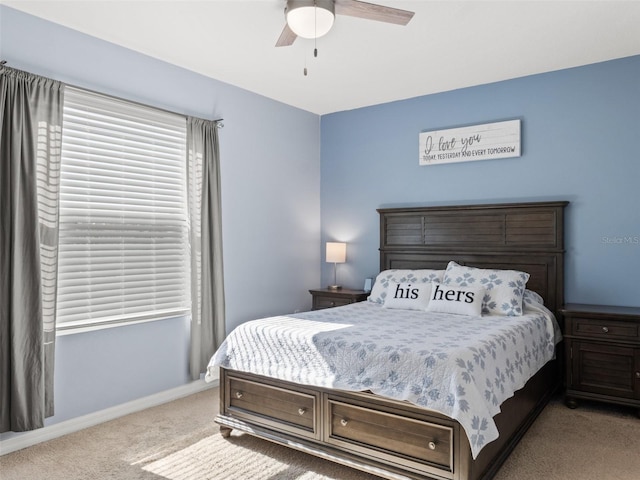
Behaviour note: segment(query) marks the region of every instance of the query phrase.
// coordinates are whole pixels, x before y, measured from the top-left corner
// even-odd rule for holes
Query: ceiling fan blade
[[[289,46],[293,44],[297,37],[297,36],[289,27],[286,23],[282,31],[280,36],[277,41],[275,46],[278,47],[285,46]]]
[[[414,12],[398,9],[381,5],[373,4],[357,0],[335,0],[335,13],[345,15],[372,20],[401,25],[405,25],[410,21],[414,14]]]

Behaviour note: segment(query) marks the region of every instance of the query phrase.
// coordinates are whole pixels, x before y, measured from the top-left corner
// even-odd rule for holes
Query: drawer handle
[[[640,379],[640,371],[636,371],[638,372],[635,372],[635,375],[636,379]]]
[[[435,450],[436,448],[436,443],[432,441],[428,443],[428,446],[430,450]]]
[[[243,396],[244,395],[242,391],[237,391],[235,395],[237,399],[241,399]]]
[[[603,328],[602,326],[602,331],[603,333],[607,333],[609,332],[609,328],[605,326]]]
[[[347,426],[349,421],[347,419],[343,418],[340,420],[340,424],[344,427],[346,427]]]
[[[298,411],[299,415],[303,415],[307,412],[306,408],[299,408]]]
[[[333,308],[335,305],[335,301],[331,301],[330,304]]]

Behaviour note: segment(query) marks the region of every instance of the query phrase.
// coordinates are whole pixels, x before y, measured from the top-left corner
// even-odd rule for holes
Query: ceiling
[[[368,0],[373,3],[414,11],[415,15],[406,27],[338,15],[333,30],[316,41],[298,38],[292,46],[276,48],[275,44],[283,27],[285,0],[113,1],[92,0],[58,1],[0,0],[3,4],[216,79],[320,115],[345,110],[640,54],[640,1],[578,1],[530,1],[520,0],[482,1]],[[317,58],[312,54],[315,46],[319,49]],[[306,65],[308,76],[302,74]]]

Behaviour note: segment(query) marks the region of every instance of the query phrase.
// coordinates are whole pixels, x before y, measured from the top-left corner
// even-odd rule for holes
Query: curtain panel
[[[0,67],[0,273],[1,277],[0,320],[0,432],[32,430],[43,426],[45,417],[53,415],[53,376],[55,333],[56,289],[58,236],[58,205],[62,118],[63,85],[59,82],[6,67]]]
[[[225,337],[225,311],[223,277],[221,216],[221,201],[218,122],[187,117],[187,165],[188,179],[187,183],[189,203],[191,262],[191,335],[190,372],[192,380],[197,380],[205,371],[211,357]]]

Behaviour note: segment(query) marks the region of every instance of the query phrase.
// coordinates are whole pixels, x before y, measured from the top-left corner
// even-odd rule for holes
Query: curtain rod
[[[180,113],[163,108],[146,104],[136,101],[101,92],[61,81],[61,83],[67,86],[99,95],[101,95],[118,100],[121,100],[129,102],[145,107],[150,108],[167,113],[186,117],[190,117],[205,121],[210,121],[216,123],[216,128],[224,128],[223,118],[212,120],[204,119],[190,115]],[[5,67],[13,70],[31,74],[32,75],[43,76],[33,73],[7,66],[7,60],[0,60],[0,67]]]

